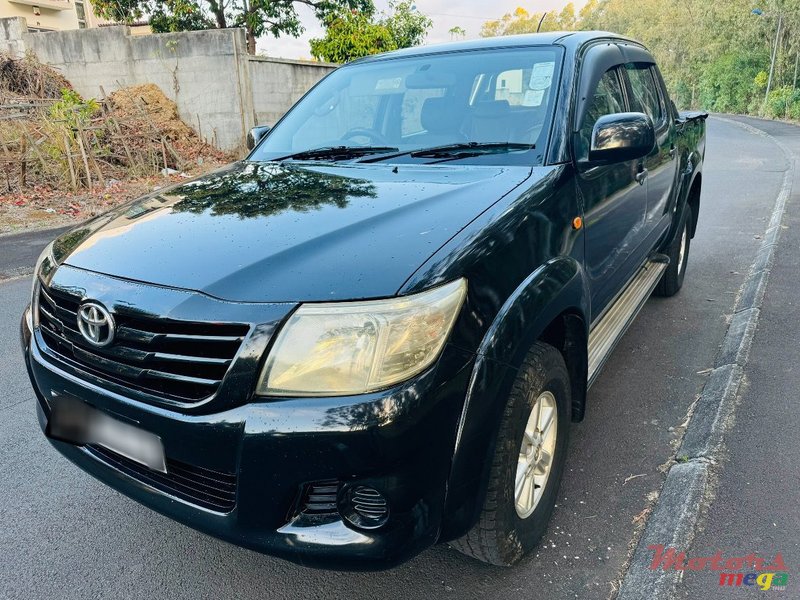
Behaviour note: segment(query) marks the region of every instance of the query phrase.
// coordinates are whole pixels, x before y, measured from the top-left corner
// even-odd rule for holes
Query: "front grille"
[[[89,449],[95,456],[129,476],[164,492],[206,509],[225,513],[230,511],[235,507],[237,479],[236,475],[219,472],[195,466],[168,458],[166,459],[167,473],[160,473],[101,446],[91,445]]]
[[[155,319],[144,316],[115,313],[116,335],[112,344],[102,348],[91,346],[78,331],[77,316],[80,298],[49,289],[41,283],[38,301],[40,330],[49,349],[60,356],[104,378],[151,394],[181,401],[198,401],[216,392],[250,328],[242,324],[225,324]]]

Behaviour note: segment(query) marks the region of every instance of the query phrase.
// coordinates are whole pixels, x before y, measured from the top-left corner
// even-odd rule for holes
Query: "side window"
[[[657,85],[661,99],[661,104],[667,121],[670,121],[677,116],[674,112],[673,104],[672,102],[662,75],[657,65],[651,65],[651,71]]]
[[[643,63],[626,64],[626,69],[630,82],[633,94],[631,110],[642,112],[650,116],[656,126],[663,121],[665,112],[661,102],[654,76],[649,64]]]
[[[579,143],[580,147],[576,149],[578,157],[584,157],[588,155],[592,131],[597,120],[604,115],[625,112],[625,102],[619,75],[617,68],[613,68],[606,71],[598,83],[588,108],[579,132]]]

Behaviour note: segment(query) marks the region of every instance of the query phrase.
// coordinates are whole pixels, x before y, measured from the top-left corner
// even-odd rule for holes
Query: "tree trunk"
[[[214,16],[216,21],[217,27],[221,29],[227,28],[227,24],[225,14],[225,8],[224,3],[219,2],[216,0],[207,0],[208,5],[211,12]]]
[[[225,19],[224,9],[221,7],[214,11],[214,13],[217,23],[218,28],[222,29],[227,28],[226,17]]]
[[[252,27],[248,25],[246,29],[247,50],[248,54],[255,55],[256,51],[256,40]]]

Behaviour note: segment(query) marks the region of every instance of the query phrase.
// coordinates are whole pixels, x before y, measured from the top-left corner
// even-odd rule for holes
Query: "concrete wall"
[[[331,70],[333,66],[304,61],[293,61],[247,56],[244,29],[232,29],[133,36],[125,26],[43,33],[28,33],[20,19],[0,20],[0,50],[11,50],[18,55],[30,50],[43,62],[59,70],[84,97],[99,97],[101,85],[107,93],[124,86],[153,82],[177,104],[181,118],[207,140],[225,151],[243,151],[246,133],[255,123],[274,124],[308,88]]]
[[[260,125],[274,125],[286,111],[323,77],[335,69],[335,65],[307,61],[275,59],[253,56],[247,56],[256,121]]]
[[[0,51],[14,55],[19,55],[24,53],[25,48],[23,40],[23,36],[27,33],[27,25],[25,19],[20,17],[14,18],[0,18]]]

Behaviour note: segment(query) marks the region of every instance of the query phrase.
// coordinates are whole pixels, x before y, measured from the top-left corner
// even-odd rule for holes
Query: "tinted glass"
[[[656,84],[649,64],[636,64],[627,64],[626,68],[633,93],[632,106],[632,110],[645,113],[649,115],[656,125],[663,120],[663,112]]]
[[[471,162],[536,164],[543,157],[550,127],[561,63],[562,49],[548,46],[515,49],[439,54],[352,64],[339,68],[317,86],[286,115],[251,156],[251,160],[268,160],[294,153],[329,146],[392,146],[404,151],[468,142],[536,144],[536,150],[470,158]]]
[[[588,153],[593,128],[597,120],[602,116],[616,113],[625,112],[625,102],[618,72],[616,68],[607,71],[599,81],[581,127],[579,134],[580,147],[578,149],[578,157],[585,157]]]

